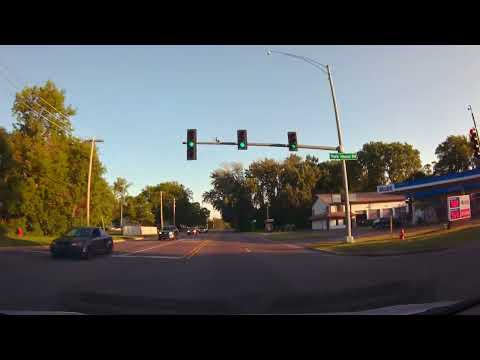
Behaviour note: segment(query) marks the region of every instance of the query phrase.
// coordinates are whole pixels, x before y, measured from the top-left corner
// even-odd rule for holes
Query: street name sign
[[[329,156],[330,156],[330,160],[357,160],[357,153],[330,153]]]

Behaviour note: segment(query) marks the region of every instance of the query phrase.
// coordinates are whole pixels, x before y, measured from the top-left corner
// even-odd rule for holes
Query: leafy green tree
[[[400,182],[409,179],[413,174],[421,169],[420,153],[409,144],[396,142],[391,143],[375,142],[370,142],[363,145],[362,149],[358,153],[358,162],[362,169],[361,184],[360,188],[364,191],[375,191],[377,186],[382,184]]]
[[[128,195],[128,188],[132,185],[126,179],[121,177],[116,177],[118,178],[114,181],[113,188],[113,192],[118,206],[117,207],[119,210],[120,224],[124,225],[123,224],[123,208],[125,204],[125,199]]]
[[[466,136],[458,135],[451,135],[443,142],[437,146],[435,153],[438,159],[434,167],[434,174],[439,175],[455,172],[460,172],[468,170],[473,166],[473,151],[469,144]]]
[[[12,198],[7,200],[8,218],[21,220],[28,231],[38,231],[48,235],[61,233],[71,226],[84,224],[86,210],[85,206],[90,146],[71,134],[72,128],[70,119],[75,113],[74,108],[65,105],[65,92],[59,89],[49,80],[42,86],[26,87],[17,94],[11,111],[15,117],[14,130],[8,135],[12,158],[16,164],[8,176],[7,187],[14,190]],[[93,161],[92,182],[91,215],[92,224],[99,225],[110,221],[114,203],[113,192],[103,177],[105,170],[95,152]]]
[[[233,227],[239,230],[249,230],[255,213],[252,201],[253,195],[250,187],[247,183],[247,179],[244,169],[240,163],[232,163],[230,164],[224,164],[222,168],[213,171],[211,175],[213,189],[203,194],[203,201],[209,203],[222,214],[223,220],[232,224]]]

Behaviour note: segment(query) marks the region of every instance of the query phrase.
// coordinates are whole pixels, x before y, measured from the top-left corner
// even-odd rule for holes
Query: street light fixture
[[[333,104],[335,114],[337,131],[339,145],[338,152],[344,152],[343,139],[340,123],[339,115],[333,81],[331,74],[329,65],[325,65],[315,60],[305,56],[301,56],[286,52],[270,49],[266,50],[267,55],[278,54],[298,59],[308,63],[321,71],[327,75],[329,81]],[[348,180],[346,165],[346,161],[342,159],[343,178],[345,194],[347,225],[347,233],[346,242],[353,242],[353,238],[351,230],[350,203],[349,197]]]

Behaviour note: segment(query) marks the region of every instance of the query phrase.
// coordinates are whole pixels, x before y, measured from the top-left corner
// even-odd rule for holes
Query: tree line
[[[341,161],[320,161],[314,156],[301,157],[297,155],[291,155],[282,161],[267,158],[252,162],[246,169],[239,163],[224,164],[210,174],[212,189],[203,194],[203,200],[209,203],[222,214],[223,219],[239,230],[250,230],[253,222],[257,228],[264,226],[268,206],[269,217],[275,219],[275,223],[279,225],[293,224],[298,227],[303,228],[310,226],[311,207],[317,193],[343,193],[343,183]],[[438,161],[422,166],[419,151],[409,144],[397,142],[388,143],[377,141],[364,144],[357,154],[358,161],[347,161],[347,168],[349,179],[349,188],[351,192],[362,192],[375,191],[378,185],[405,181],[428,176],[434,176],[471,169],[474,165],[473,152],[466,136],[451,135],[438,146],[435,152]]]
[[[8,227],[11,231],[20,227],[29,232],[53,235],[65,232],[69,227],[86,225],[86,204],[87,184],[90,155],[90,143],[74,136],[71,118],[78,112],[71,105],[65,105],[65,91],[57,88],[51,80],[40,86],[26,87],[16,94],[12,108],[14,120],[12,132],[0,127],[0,227]],[[209,211],[192,201],[192,192],[179,183],[169,182],[147,187],[137,196],[128,196],[128,183],[123,179],[110,186],[105,178],[106,169],[95,152],[93,158],[90,209],[90,225],[97,226],[108,225],[119,218],[119,201],[125,202],[125,216],[133,222],[145,225],[155,225],[159,223],[159,191],[164,191],[164,218],[167,224],[172,222],[172,201],[175,196],[177,207],[177,222],[188,224],[205,224],[209,215]],[[119,192],[123,193],[120,200]]]
[[[117,178],[113,186],[116,201],[116,205],[113,216],[113,222],[119,225],[121,221],[122,204],[123,202],[123,224],[157,225],[161,223],[161,217],[160,208],[163,203],[163,215],[164,225],[168,225],[172,224],[189,226],[196,225],[206,225],[208,219],[210,215],[210,211],[202,206],[197,202],[193,202],[193,195],[192,191],[176,181],[165,182],[152,186],[147,186],[136,196],[129,196],[128,189],[130,185],[124,178]],[[174,200],[175,202],[175,222],[173,212]]]

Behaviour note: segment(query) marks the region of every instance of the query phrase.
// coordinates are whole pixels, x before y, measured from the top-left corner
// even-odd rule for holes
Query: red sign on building
[[[448,211],[448,217],[449,221],[453,221],[457,220],[466,219],[471,217],[470,200],[470,195],[461,195],[459,196],[447,197]]]

